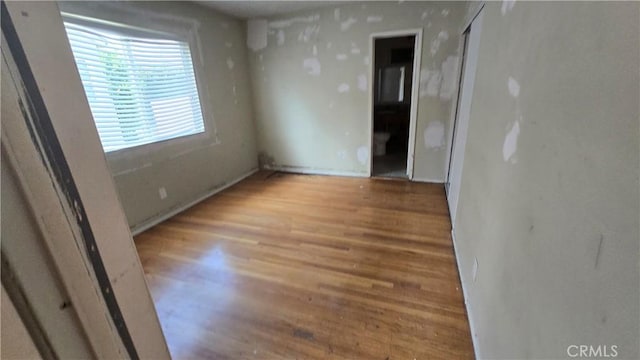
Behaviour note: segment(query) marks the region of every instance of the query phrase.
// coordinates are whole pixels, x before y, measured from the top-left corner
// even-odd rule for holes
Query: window
[[[108,152],[205,132],[203,116],[188,42],[182,41],[173,35],[102,23],[65,17],[64,24],[104,151]]]

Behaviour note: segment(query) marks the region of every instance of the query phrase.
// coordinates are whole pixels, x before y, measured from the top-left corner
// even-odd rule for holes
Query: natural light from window
[[[203,117],[188,43],[150,32],[147,37],[142,31],[113,30],[100,26],[93,26],[66,20],[64,24],[104,151],[108,152],[205,132]]]

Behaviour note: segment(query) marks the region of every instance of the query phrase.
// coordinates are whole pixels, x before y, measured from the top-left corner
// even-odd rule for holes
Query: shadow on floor
[[[385,177],[398,178],[407,179],[406,165],[407,161],[405,154],[387,154],[380,156],[375,156],[373,159],[373,166],[372,175],[375,177]]]

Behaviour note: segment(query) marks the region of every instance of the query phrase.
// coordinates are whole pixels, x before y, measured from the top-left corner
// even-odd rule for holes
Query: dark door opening
[[[408,161],[412,84],[413,79],[415,48],[415,36],[404,36],[398,37],[374,39],[374,63],[373,122],[372,177],[408,178],[407,165]]]

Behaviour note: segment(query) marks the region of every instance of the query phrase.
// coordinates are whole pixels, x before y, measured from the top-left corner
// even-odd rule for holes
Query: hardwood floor
[[[140,235],[135,239],[160,320],[172,355],[176,359],[198,358],[219,359],[458,359],[473,358],[473,349],[450,236],[450,224],[443,186],[395,181],[261,172]]]

